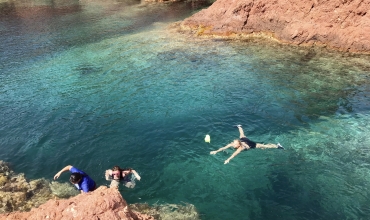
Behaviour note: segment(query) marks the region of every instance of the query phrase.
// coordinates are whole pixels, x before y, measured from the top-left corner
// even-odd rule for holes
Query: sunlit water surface
[[[202,7],[189,3],[165,4],[142,4],[137,1],[117,1],[101,3],[90,1],[34,1],[30,3],[0,2],[0,159],[11,162],[16,172],[25,172],[29,179],[44,177],[51,180],[55,173],[69,163],[83,169],[101,185],[108,185],[103,176],[104,170],[115,165],[134,167],[143,178],[134,189],[120,189],[128,203],[145,202],[150,204],[177,203],[193,203],[204,219],[370,219],[370,213],[370,114],[370,60],[368,56],[338,54],[317,49],[305,49],[264,42],[196,39],[176,33],[168,24],[184,19]],[[276,143],[280,142],[287,150],[254,150],[243,152],[226,165],[222,162],[232,154],[232,149],[210,156],[209,151],[223,147],[239,135],[234,124],[242,124],[247,136],[256,141]],[[211,143],[204,143],[205,134],[211,134]],[[59,181],[67,181],[69,175],[65,174]]]

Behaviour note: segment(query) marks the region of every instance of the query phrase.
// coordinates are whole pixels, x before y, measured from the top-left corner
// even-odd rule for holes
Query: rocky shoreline
[[[0,161],[0,213],[4,213],[16,211],[27,211],[44,203],[49,199],[53,198],[52,192],[50,187],[48,187],[49,183],[44,179],[40,179],[31,181],[27,181],[24,174],[16,174],[9,168],[9,164],[2,161]]]
[[[51,182],[45,179],[40,179],[28,181],[22,173],[18,174],[11,170],[8,163],[0,160],[0,219],[25,219],[29,220],[44,219],[125,219],[149,220],[154,219],[170,220],[175,219],[194,220],[199,219],[199,214],[194,205],[188,204],[181,205],[173,204],[149,205],[145,203],[128,205],[120,193],[117,189],[112,189],[102,186],[90,193],[85,194],[81,194],[69,183],[65,183]]]
[[[37,208],[33,208],[28,212],[14,212],[0,215],[0,219],[26,219],[30,220],[45,219],[111,219],[125,219],[130,220],[132,219],[149,220],[155,219],[151,216],[141,214],[130,209],[117,189],[112,188],[110,189],[104,186],[101,186],[92,193],[80,194],[69,199],[51,199]]]
[[[366,54],[370,54],[370,2],[361,0],[336,0],[332,1],[316,0],[299,1],[283,0],[268,1],[264,0],[218,0],[209,7],[180,22],[181,31],[189,31],[198,36],[219,38],[238,39],[256,37],[268,38],[283,43],[305,46],[314,46],[325,47],[336,50],[346,52]]]

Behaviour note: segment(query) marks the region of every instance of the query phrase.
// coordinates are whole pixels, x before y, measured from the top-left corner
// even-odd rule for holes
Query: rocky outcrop
[[[111,220],[120,219],[125,220],[148,219],[154,219],[153,217],[135,212],[131,210],[117,189],[113,188],[108,188],[104,186],[101,186],[93,192],[78,195],[69,199],[52,199],[37,208],[30,209],[32,210],[28,212],[14,212],[0,215],[0,219],[28,220],[49,219],[107,219]]]
[[[128,205],[117,189],[112,189],[102,186],[93,192],[85,194],[80,194],[71,183],[67,183],[51,182],[45,179],[40,179],[28,181],[23,173],[19,174],[12,171],[7,163],[0,160],[0,220],[5,219],[9,220],[38,219],[99,219],[103,220],[120,219],[155,219],[170,220],[174,219],[193,220],[199,219],[199,214],[194,205],[190,204],[179,205],[177,204],[161,204],[149,205],[145,203],[139,203]]]
[[[73,219],[154,219],[153,217],[133,211],[128,207],[126,202],[117,189],[109,189],[103,186],[91,193],[81,194],[69,183],[50,182],[45,179],[40,179],[28,181],[23,173],[17,174],[12,171],[7,163],[0,161],[0,214],[0,219]],[[62,198],[70,198],[68,199],[60,199]]]
[[[256,36],[272,38],[284,43],[288,43],[300,45],[316,45],[325,46],[339,50],[344,51],[366,53],[370,53],[370,1],[366,0],[218,0],[208,8],[201,11],[195,14],[181,23],[182,30],[191,30],[199,36],[220,36],[230,38],[235,38]]]
[[[33,180],[28,182],[23,174],[17,174],[12,171],[9,167],[7,163],[0,161],[0,213],[10,212],[15,211],[25,211],[29,210],[33,207],[36,207],[44,203],[48,200],[53,197],[52,192],[49,186],[49,182],[44,179]]]

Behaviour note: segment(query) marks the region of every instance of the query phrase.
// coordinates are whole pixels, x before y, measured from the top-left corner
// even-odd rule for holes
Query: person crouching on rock
[[[71,172],[70,179],[69,179],[71,183],[75,185],[77,189],[81,191],[81,193],[86,193],[92,191],[93,191],[96,189],[96,185],[95,181],[90,178],[85,172],[74,167],[70,165],[68,165],[61,170],[54,176],[54,180],[58,179],[61,174],[66,171],[70,171]]]
[[[114,166],[112,169],[106,170],[105,175],[106,180],[110,180],[111,182],[110,187],[117,187],[118,189],[119,183],[121,180],[123,184],[124,185],[129,188],[134,188],[135,186],[134,180],[133,182],[132,179],[132,173],[134,175],[136,179],[140,181],[141,178],[137,172],[131,168],[126,168],[122,169],[118,166]]]

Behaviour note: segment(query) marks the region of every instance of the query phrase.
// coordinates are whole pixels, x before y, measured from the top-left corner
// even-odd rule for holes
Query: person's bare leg
[[[261,144],[257,143],[256,146],[256,148],[265,149],[271,148],[282,149],[286,149],[283,147],[278,143],[277,145],[275,144]]]
[[[256,148],[264,149],[273,148],[277,148],[279,147],[275,144],[261,144],[257,143]]]

